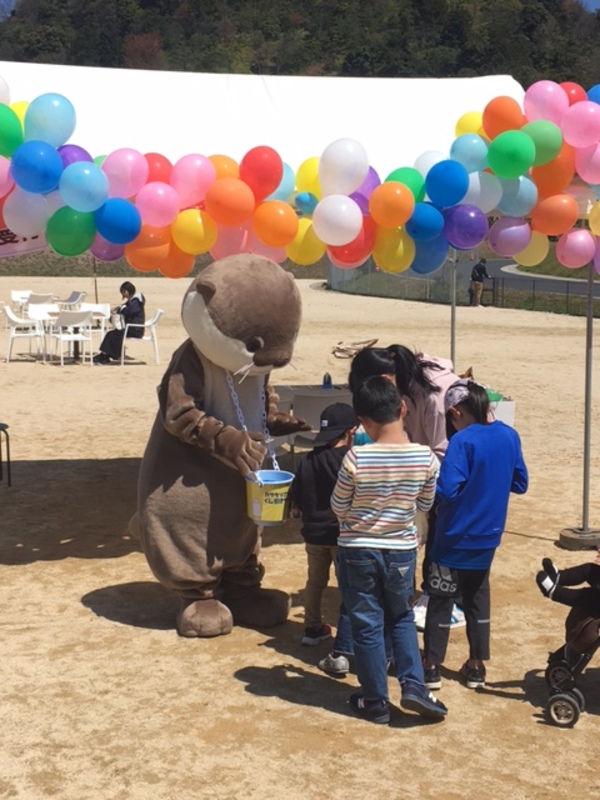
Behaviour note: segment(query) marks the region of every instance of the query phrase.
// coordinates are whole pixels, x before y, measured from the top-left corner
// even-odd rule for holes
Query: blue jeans
[[[340,547],[338,551],[338,566],[340,587],[352,629],[356,670],[365,698],[369,700],[388,700],[388,689],[385,638],[386,632],[391,640],[398,679],[402,685],[407,681],[424,685],[424,677],[411,601],[415,579],[416,551]]]

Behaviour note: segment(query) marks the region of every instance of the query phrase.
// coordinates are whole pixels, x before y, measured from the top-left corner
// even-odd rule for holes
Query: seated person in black
[[[142,294],[137,292],[135,287],[131,282],[127,281],[120,286],[120,292],[124,302],[111,311],[115,314],[119,314],[121,318],[121,328],[109,331],[104,337],[100,346],[100,351],[93,359],[94,363],[101,364],[109,363],[111,359],[120,360],[122,346],[125,333],[125,325],[130,324],[143,325],[145,321],[145,299]],[[143,328],[132,327],[128,329],[127,336],[133,338],[143,338]]]

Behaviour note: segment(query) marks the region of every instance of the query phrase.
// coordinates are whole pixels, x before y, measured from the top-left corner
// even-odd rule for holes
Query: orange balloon
[[[413,212],[415,203],[414,195],[406,185],[393,181],[382,183],[374,190],[369,199],[369,212],[374,221],[379,225],[385,228],[394,228],[404,224],[409,220]]]
[[[566,143],[563,143],[561,149],[556,157],[548,163],[531,169],[531,176],[535,183],[538,189],[538,193],[540,197],[546,197],[563,192],[571,183],[575,174],[575,156],[574,149]]]
[[[133,268],[143,272],[149,272],[160,268],[168,257],[172,239],[169,227],[157,228],[142,224],[141,232],[135,240],[125,245],[124,254],[127,261]]]
[[[571,196],[566,194],[557,194],[540,200],[531,213],[531,229],[549,236],[558,236],[569,230],[577,221],[579,214],[578,202]]]
[[[160,265],[160,273],[166,277],[174,279],[184,277],[189,274],[195,264],[195,256],[184,252],[180,249],[172,241],[166,260]]]
[[[510,97],[506,96],[500,96],[491,100],[486,106],[483,112],[482,119],[482,124],[487,138],[492,139],[501,133],[511,130],[519,130],[525,123],[525,118],[521,107],[517,101]]]
[[[219,154],[215,155],[209,156],[209,160],[213,165],[215,169],[217,179],[228,177],[237,178],[239,177],[239,164],[233,159],[228,156]]]
[[[290,244],[295,238],[298,231],[298,217],[293,208],[287,203],[280,201],[268,201],[259,205],[256,209],[253,216],[253,227],[257,238],[263,243],[271,247],[284,247]]]
[[[249,186],[238,178],[223,178],[214,182],[207,191],[204,203],[206,211],[215,223],[219,225],[234,226],[239,225],[246,221],[254,211],[255,203],[255,197]]]

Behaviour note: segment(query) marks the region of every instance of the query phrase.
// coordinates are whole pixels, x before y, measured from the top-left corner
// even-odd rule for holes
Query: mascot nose
[[[278,359],[274,359],[272,363],[274,369],[275,368],[281,368],[285,366],[289,363],[289,359],[287,358],[282,358]]]

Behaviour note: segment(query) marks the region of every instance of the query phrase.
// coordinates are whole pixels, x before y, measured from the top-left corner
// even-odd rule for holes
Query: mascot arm
[[[304,420],[279,411],[277,407],[279,397],[271,385],[267,381],[266,386],[267,422],[267,426],[269,433],[273,436],[282,436],[302,431],[311,431],[311,426]]]

